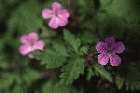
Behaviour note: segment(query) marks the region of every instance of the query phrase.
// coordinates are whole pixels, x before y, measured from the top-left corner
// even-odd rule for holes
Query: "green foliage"
[[[55,51],[56,52],[60,54],[61,55],[65,56],[69,56],[68,52],[65,45],[64,45],[62,41],[58,40],[56,41],[54,41],[53,44],[53,48]]]
[[[78,53],[78,50],[81,44],[81,43],[80,39],[76,38],[74,38],[76,37],[69,32],[70,31],[64,30],[64,40],[73,47],[76,53]]]
[[[140,70],[139,66],[134,65],[136,64],[131,64],[131,66],[128,66],[129,70],[129,72],[126,76],[125,78],[127,79],[125,79],[126,83],[126,89],[129,90],[136,90],[134,89],[140,90],[140,77],[139,70]]]
[[[23,89],[22,86],[17,84],[14,88],[12,92],[13,93],[25,93],[27,91]]]
[[[124,78],[117,76],[115,81],[118,88],[119,89],[121,89],[123,87],[124,83]]]
[[[17,8],[16,9],[12,14],[7,26],[8,26],[8,31],[11,32],[7,34],[10,35],[12,35],[15,30],[16,30],[18,35],[26,34],[27,33],[33,31],[37,31],[42,25],[42,23],[40,14],[41,12],[39,11],[41,11],[39,3],[35,0],[31,0],[33,1],[30,1],[23,3]]]
[[[47,49],[44,54],[42,59],[41,64],[44,64],[42,65],[46,64],[46,67],[49,68],[54,68],[62,66],[66,61],[66,56],[62,54],[60,54],[60,53],[50,49]]]
[[[102,66],[95,66],[94,68],[97,72],[97,74],[98,72],[101,77],[102,78],[103,78],[109,81],[110,82],[112,82],[112,78],[110,73]]]
[[[24,81],[25,82],[29,84],[33,82],[35,80],[40,78],[40,76],[39,72],[29,68],[25,69],[25,70],[23,74],[22,78]]]
[[[51,44],[54,44],[52,46],[52,50],[51,48],[46,50],[47,51],[44,51],[43,57],[41,63],[42,64],[44,64],[42,65],[46,64],[46,67],[49,68],[54,68],[62,66],[66,61],[66,59],[69,55],[65,46],[60,40],[56,40],[58,41],[55,41]]]
[[[108,14],[116,16],[125,20],[127,26],[129,25],[127,24],[133,23],[135,19],[135,23],[139,20],[139,16],[138,15],[140,14],[139,10],[138,6],[139,8],[139,3],[138,5],[137,1],[128,0],[130,1],[126,0],[121,1],[123,0],[106,0],[108,1],[101,0],[101,6],[102,4],[101,11],[102,9],[106,11],[106,13],[110,13]]]
[[[87,71],[88,71],[86,80],[89,81],[94,75],[95,77],[96,72],[92,69],[92,67],[88,68]]]
[[[81,89],[80,91],[75,89],[75,88],[68,85],[61,85],[57,84],[60,82],[56,81],[51,81],[53,80],[46,82],[45,83],[42,88],[42,93],[80,93]]]
[[[60,76],[61,80],[60,83],[69,84],[70,84],[74,81],[73,80],[78,78],[80,74],[83,74],[84,72],[84,60],[81,58],[74,56],[74,58],[71,58],[68,62],[68,64],[62,67],[62,72],[63,72]]]
[[[5,75],[4,73],[0,79],[1,84],[0,85],[0,90],[4,89],[8,89],[13,83],[14,82],[14,78],[15,78],[13,74],[5,73]]]

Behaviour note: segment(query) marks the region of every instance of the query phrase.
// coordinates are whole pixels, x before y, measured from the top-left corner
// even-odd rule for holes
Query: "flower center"
[[[32,40],[29,41],[29,46],[33,47],[32,46],[34,45],[34,41]]]
[[[54,16],[57,17],[58,17],[58,14],[56,9],[54,12]]]
[[[110,46],[107,51],[107,53],[110,57],[112,53],[113,52]]]

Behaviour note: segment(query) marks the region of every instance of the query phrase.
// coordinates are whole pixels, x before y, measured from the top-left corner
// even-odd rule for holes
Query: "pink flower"
[[[49,24],[48,25],[52,28],[56,29],[57,28],[60,26],[66,26],[68,23],[68,17],[70,16],[70,12],[69,14],[68,10],[62,8],[61,4],[57,2],[54,2],[52,5],[52,9],[44,8],[42,12],[42,17],[45,19],[50,19]]]
[[[120,41],[119,42],[115,42],[115,39],[112,37],[107,37],[107,39],[106,37],[104,41],[106,42],[101,41],[97,43],[96,48],[97,52],[101,54],[98,55],[98,62],[102,65],[106,65],[110,60],[111,65],[113,66],[117,66],[121,64],[121,58],[116,54],[123,53],[125,49],[124,43]]]
[[[27,56],[32,59],[35,57],[29,53],[32,52],[36,50],[43,50],[44,44],[45,43],[41,40],[38,40],[38,34],[34,32],[31,33],[28,34],[30,35],[23,35],[20,39],[20,41],[22,44],[19,49],[19,52],[23,55],[29,55]]]

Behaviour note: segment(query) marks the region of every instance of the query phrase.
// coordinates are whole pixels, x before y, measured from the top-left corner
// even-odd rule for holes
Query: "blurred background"
[[[122,59],[122,63],[119,67],[114,67],[108,66],[96,68],[97,64],[97,54],[94,60],[90,60],[85,67],[84,74],[79,76],[80,77],[73,81],[72,85],[66,85],[58,86],[60,72],[60,68],[50,69],[47,68],[43,65],[41,65],[39,60],[29,60],[28,57],[20,55],[19,50],[20,45],[19,39],[21,36],[29,33],[34,31],[38,33],[41,39],[49,46],[54,39],[56,39],[63,34],[61,27],[55,30],[48,27],[48,20],[43,20],[41,14],[43,8],[51,8],[51,5],[55,0],[0,0],[0,93],[140,93],[140,30],[140,0],[56,0],[56,1],[61,3],[63,7],[69,10],[71,14],[69,20],[69,24],[64,28],[70,31],[77,37],[82,41],[82,44],[92,48],[94,53],[87,52],[88,58],[90,53],[92,55],[96,54],[95,46],[98,41],[106,37],[111,36],[115,37],[118,40],[124,42],[126,49],[124,53],[120,55]],[[110,77],[114,80],[110,83]]]

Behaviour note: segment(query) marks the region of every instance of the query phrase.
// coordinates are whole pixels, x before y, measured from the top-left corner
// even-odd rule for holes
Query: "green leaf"
[[[140,90],[140,76],[139,71],[140,69],[138,65],[134,63],[131,63],[131,64],[127,66],[128,70],[129,73],[126,74],[124,79],[124,83],[126,88],[126,90]]]
[[[43,55],[43,52],[39,51],[35,51],[31,53],[34,57],[35,56],[36,59],[41,60]]]
[[[85,45],[83,45],[80,49],[81,54],[84,54],[82,53],[87,54],[88,52],[89,47]]]
[[[72,59],[70,59],[70,60],[67,65],[66,65],[62,67],[62,74],[60,76],[61,80],[60,83],[69,84],[70,84],[74,81],[73,80],[78,78],[80,74],[83,74],[84,72],[84,60],[85,59],[76,57]]]
[[[129,83],[127,82],[125,82],[126,90],[129,90]]]
[[[81,44],[81,40],[77,38],[75,38],[75,36],[73,34],[66,30],[64,30],[64,40],[73,47],[76,53],[78,53],[78,50]]]
[[[51,49],[47,49],[44,54],[42,59],[41,64],[45,65],[44,64],[46,65],[46,68],[56,68],[62,66],[66,61],[66,56],[62,55],[63,54],[58,53]]]
[[[121,89],[123,87],[124,83],[124,78],[123,78],[119,76],[117,76],[115,81],[118,88],[119,89]]]
[[[97,66],[93,68],[100,74],[101,78],[103,78],[109,81],[110,82],[112,82],[112,78],[109,72],[102,66]]]
[[[87,69],[88,71],[86,80],[89,81],[95,74],[95,70],[94,72],[92,68],[89,68]]]
[[[58,40],[56,41],[55,41],[51,44],[53,44],[53,47],[56,53],[60,54],[64,56],[69,56],[67,52],[67,50],[65,46],[62,41]]]

